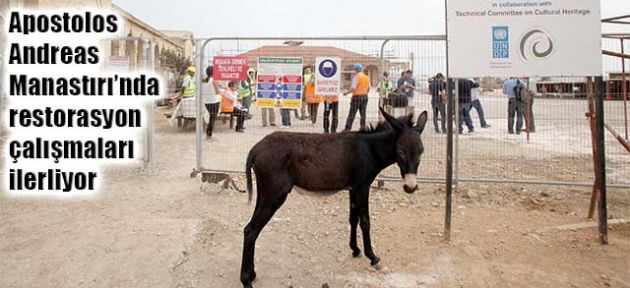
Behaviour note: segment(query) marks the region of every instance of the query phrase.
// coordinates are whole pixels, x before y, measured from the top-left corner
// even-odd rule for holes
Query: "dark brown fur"
[[[417,125],[413,127],[412,114],[398,120],[380,110],[387,122],[358,133],[317,134],[276,132],[265,137],[252,148],[248,156],[246,169],[248,194],[251,202],[252,195],[252,180],[251,169],[255,172],[257,180],[257,199],[254,214],[245,229],[241,277],[244,287],[250,287],[256,276],[253,262],[255,242],[263,228],[285,201],[294,186],[317,193],[348,189],[350,193],[350,221],[351,227],[350,246],[355,257],[361,253],[356,242],[356,231],[359,221],[363,234],[365,255],[370,259],[373,266],[379,264],[380,260],[372,250],[369,229],[369,187],[380,172],[392,164],[397,163],[403,176],[409,174],[416,174],[423,149],[420,135],[426,123],[427,115],[426,111],[419,116]],[[405,192],[413,193],[418,187],[405,187]]]

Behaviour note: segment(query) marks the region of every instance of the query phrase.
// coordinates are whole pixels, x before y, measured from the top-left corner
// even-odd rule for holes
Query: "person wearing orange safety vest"
[[[302,89],[303,95],[306,95],[306,90],[309,82],[310,83],[314,78],[314,76],[312,71],[310,67],[306,67],[304,70],[303,75],[303,84]],[[307,114],[307,109],[308,102],[306,101],[302,101],[299,118],[297,112],[299,111],[295,110],[296,115],[295,116],[301,120],[305,120],[310,117]],[[305,100],[307,99],[302,99]]]
[[[354,64],[354,76],[352,80],[352,84],[350,89],[344,93],[345,96],[352,94],[350,109],[344,131],[351,131],[357,111],[360,111],[361,119],[360,125],[361,129],[364,129],[366,125],[366,112],[368,101],[368,96],[370,89],[370,77],[363,73],[363,66],[360,64]]]
[[[245,129],[244,125],[245,117],[248,113],[247,109],[245,108],[237,101],[238,97],[237,93],[238,89],[237,82],[235,81],[230,81],[227,87],[222,94],[221,101],[221,113],[230,113],[236,116],[237,118],[236,132],[243,133]]]
[[[311,122],[314,124],[316,123],[317,119],[319,105],[322,100],[321,97],[315,94],[315,77],[311,76],[305,84],[305,100],[308,106],[308,109]]]

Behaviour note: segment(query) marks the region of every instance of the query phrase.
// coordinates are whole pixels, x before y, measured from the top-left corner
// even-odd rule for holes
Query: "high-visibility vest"
[[[225,97],[223,93],[220,94],[221,98],[221,112],[224,113],[231,113],[234,111],[235,101],[233,100],[228,99],[230,98]]]
[[[358,80],[358,84],[357,86],[354,90],[353,92],[353,96],[367,95],[369,91],[370,85],[370,79],[367,75],[362,72],[359,72],[354,78]]]
[[[305,101],[310,104],[316,104],[321,102],[322,101],[321,96],[319,96],[315,95],[315,84],[311,82],[307,83],[306,82],[305,93]]]
[[[322,101],[328,101],[330,99],[331,101],[329,102],[334,103],[335,103],[339,101],[339,96],[325,96],[327,97],[322,97]]]
[[[381,84],[380,87],[382,92],[383,90],[383,93],[386,93],[392,90],[393,90],[393,83],[389,80],[383,80],[385,79],[381,80]]]
[[[248,82],[249,80],[251,94],[254,96],[256,95],[256,83],[257,85],[255,78],[252,78],[248,76]]]
[[[313,74],[304,74],[303,76],[302,91],[305,96],[306,92],[306,91],[308,84],[311,80],[313,76],[314,78]]]
[[[187,76],[183,79],[188,79],[188,81],[189,85],[185,88],[182,94],[182,98],[187,98],[194,97],[196,94],[196,85],[194,81],[190,75],[185,75]]]
[[[249,97],[252,95],[251,84],[250,82],[246,82],[250,85],[247,85],[247,86],[242,83],[245,81],[239,81],[238,84],[238,98],[240,99],[244,98]]]

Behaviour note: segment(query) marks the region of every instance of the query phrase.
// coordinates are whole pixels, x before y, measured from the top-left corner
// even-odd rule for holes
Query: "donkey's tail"
[[[248,205],[251,205],[252,199],[253,198],[252,193],[253,188],[251,187],[253,186],[252,181],[252,175],[251,171],[253,166],[254,156],[254,154],[251,150],[248,155],[248,156],[246,164],[246,177],[247,185],[248,201]]]

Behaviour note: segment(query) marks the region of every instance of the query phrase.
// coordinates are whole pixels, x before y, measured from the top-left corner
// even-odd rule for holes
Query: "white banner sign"
[[[113,55],[108,58],[108,61],[107,66],[108,70],[112,71],[129,72],[130,61],[128,56],[121,56]]]
[[[315,73],[316,71],[315,84],[315,94],[322,96],[338,96],[341,92],[340,84],[341,82],[341,59],[336,57],[317,57],[316,60]]]
[[[450,77],[458,78],[491,76],[498,77],[521,76],[601,76],[602,72],[600,0],[541,0],[537,1],[511,0],[447,0],[448,52]]]

